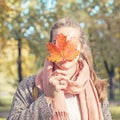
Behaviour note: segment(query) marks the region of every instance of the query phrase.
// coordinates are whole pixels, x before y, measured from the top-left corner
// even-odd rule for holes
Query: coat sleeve
[[[109,107],[109,102],[107,98],[106,97],[102,104],[102,108],[104,119],[105,120],[112,120],[112,118]]]
[[[8,120],[50,120],[52,114],[50,108],[47,103],[47,102],[43,93],[41,93],[41,94],[34,102],[32,95],[32,89],[30,84],[29,86],[29,80],[23,80],[19,85],[17,90],[14,96],[13,101],[9,115],[7,119]]]

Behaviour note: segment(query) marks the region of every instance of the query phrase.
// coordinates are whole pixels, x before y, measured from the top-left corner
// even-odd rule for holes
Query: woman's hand
[[[54,64],[53,63],[46,60],[42,71],[40,75],[39,77],[38,75],[38,79],[41,75],[42,76],[41,79],[42,89],[43,89],[46,96],[46,98],[51,98],[49,99],[53,98],[52,99],[56,97],[61,91],[62,93],[62,90],[65,90],[67,86],[68,77],[66,76],[68,76],[66,71],[65,70],[61,70],[57,68],[53,71]]]
[[[61,70],[58,70],[58,69],[54,71],[49,78],[47,89],[46,93],[45,93],[47,97],[55,98],[59,93],[60,92],[65,89],[66,89],[67,85],[68,76],[67,78],[65,71]]]

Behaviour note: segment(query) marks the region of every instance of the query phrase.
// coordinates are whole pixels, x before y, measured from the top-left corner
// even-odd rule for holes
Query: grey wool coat
[[[46,100],[45,97],[44,93],[40,90],[38,92],[38,97],[35,101],[33,95],[32,96],[33,88],[35,85],[35,76],[30,76],[21,81],[14,96],[12,106],[11,104],[11,109],[9,113],[9,115],[7,119],[8,120],[51,120],[52,112],[52,111],[49,105],[48,105]],[[101,106],[103,111],[104,120],[112,120],[111,115],[109,109],[109,104],[107,100],[104,100],[104,101]]]

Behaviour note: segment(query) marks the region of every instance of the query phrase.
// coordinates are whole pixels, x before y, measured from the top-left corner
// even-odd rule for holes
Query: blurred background
[[[93,54],[94,66],[95,69],[100,78],[107,78],[109,83],[108,94],[108,98],[110,102],[110,110],[112,114],[114,120],[120,120],[120,0],[0,0],[0,120],[5,120],[8,115],[13,96],[16,90],[17,86],[22,79],[28,76],[38,73],[43,66],[44,60],[48,54],[46,50],[46,42],[49,41],[49,34],[51,26],[53,25],[55,21],[63,17],[69,17],[74,19],[79,22],[84,31],[86,36],[86,40],[91,48]]]

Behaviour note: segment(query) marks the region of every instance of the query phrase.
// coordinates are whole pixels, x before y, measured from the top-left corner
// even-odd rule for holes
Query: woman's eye
[[[53,43],[56,44],[56,40],[53,40]]]

